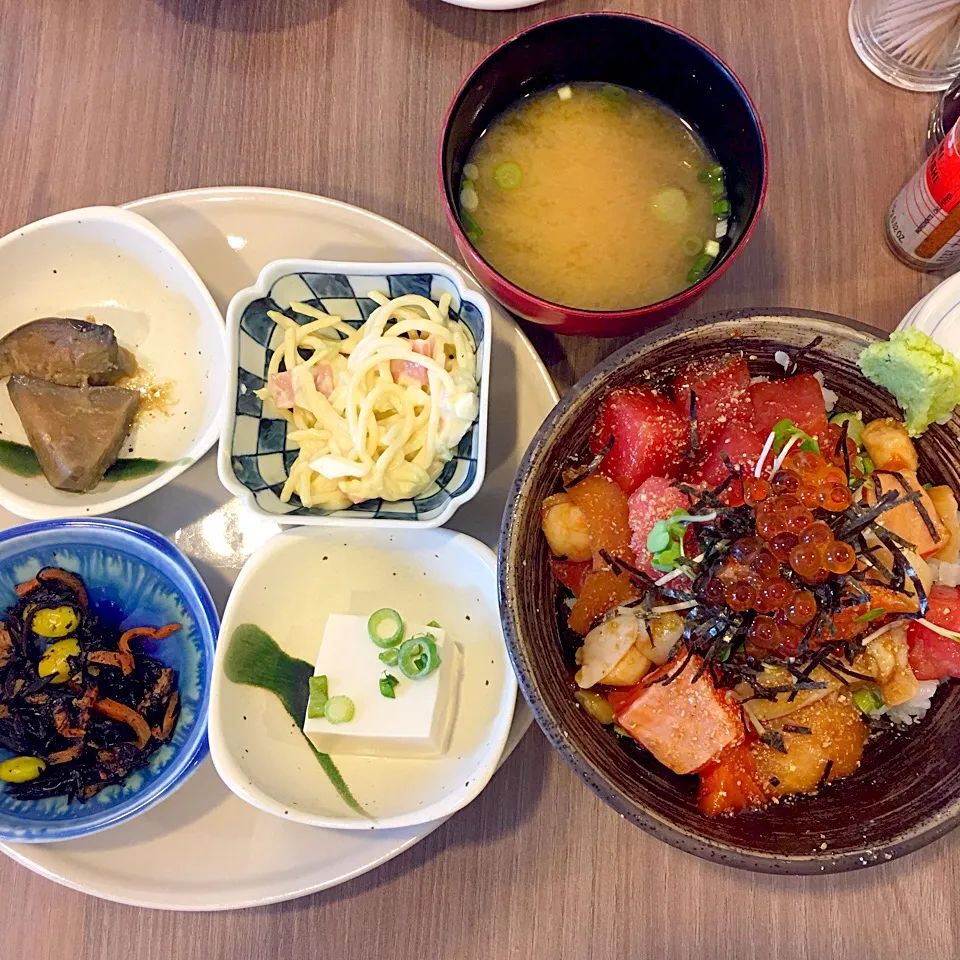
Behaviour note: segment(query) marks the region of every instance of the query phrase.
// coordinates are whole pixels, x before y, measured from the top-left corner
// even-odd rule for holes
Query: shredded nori
[[[825,764],[824,770],[820,777],[816,786],[816,790],[819,791],[828,781],[834,762],[832,759],[828,759]]]
[[[611,450],[615,442],[615,438],[612,434],[603,447],[584,469],[576,475],[565,484],[565,488],[568,489],[583,481],[588,477],[595,473]]]
[[[786,372],[788,376],[794,375],[798,370],[800,361],[804,359],[808,353],[815,349],[823,340],[823,336],[817,335],[814,339],[804,346],[799,348],[792,357],[792,361]]]
[[[782,731],[795,734],[812,735],[812,729],[806,726],[791,724],[782,724]]]

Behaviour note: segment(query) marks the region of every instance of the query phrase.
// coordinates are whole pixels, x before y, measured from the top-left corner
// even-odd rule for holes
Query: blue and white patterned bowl
[[[0,610],[17,602],[14,585],[31,579],[43,566],[57,566],[81,575],[88,589],[92,609],[122,610],[121,628],[181,622],[183,628],[164,640],[151,645],[151,655],[177,671],[182,710],[172,740],[155,751],[148,766],[130,775],[123,783],[108,787],[85,802],[56,797],[33,801],[16,801],[0,786],[0,840],[24,843],[74,839],[104,830],[141,813],[168,796],[184,782],[208,753],[206,732],[214,648],[219,626],[218,614],[206,586],[185,556],[164,537],[140,525],[108,519],[68,520],[35,522],[0,532]],[[0,748],[0,761],[12,755]]]
[[[432,528],[446,523],[460,505],[475,497],[483,482],[485,466],[491,333],[491,311],[485,298],[467,288],[457,269],[438,262],[402,263],[358,263],[279,259],[263,268],[255,285],[236,294],[227,309],[228,371],[227,421],[220,440],[218,465],[221,482],[259,515],[284,523],[343,526],[360,521],[372,526],[402,527],[414,522]],[[302,323],[306,319],[290,311],[290,302],[303,302],[340,317],[358,327],[378,305],[369,295],[373,290],[390,297],[416,293],[437,301],[444,292],[452,294],[451,314],[467,324],[477,345],[480,413],[436,481],[417,498],[395,501],[371,500],[337,512],[304,507],[295,495],[287,504],[278,497],[297,454],[297,447],[287,440],[287,420],[269,416],[254,391],[263,388],[270,358],[282,341],[282,331],[266,314],[275,309]]]

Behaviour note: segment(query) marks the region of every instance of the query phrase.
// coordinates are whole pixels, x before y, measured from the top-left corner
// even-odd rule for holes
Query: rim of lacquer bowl
[[[755,103],[740,78],[721,57],[699,39],[672,25],[654,18],[630,13],[597,10],[554,17],[526,27],[503,40],[476,62],[456,91],[447,108],[441,128],[437,154],[437,172],[444,203],[445,213],[457,243],[466,259],[475,259],[511,297],[528,301],[539,313],[563,315],[570,319],[553,324],[544,321],[545,327],[556,326],[573,321],[584,325],[635,320],[657,314],[671,315],[678,312],[703,293],[724,274],[752,236],[765,203],[769,179],[769,151],[764,127]],[[481,67],[507,47],[533,31],[564,21],[594,17],[613,17],[647,23],[675,34],[701,49],[723,71],[727,73],[747,104],[758,131],[762,155],[762,173],[759,194],[755,208],[741,235],[721,263],[694,284],[667,299],[640,307],[614,311],[596,311],[569,307],[547,300],[527,291],[508,280],[481,256],[462,229],[456,214],[455,199],[444,173],[444,156],[454,112]],[[588,333],[602,335],[602,329]]]
[[[598,364],[567,391],[542,424],[521,461],[505,507],[499,539],[498,580],[502,625],[507,647],[521,691],[543,733],[565,761],[593,792],[621,815],[655,837],[680,850],[716,863],[762,873],[786,875],[823,875],[861,869],[892,861],[930,844],[955,828],[960,820],[960,798],[890,840],[852,848],[802,856],[745,851],[735,845],[713,840],[681,827],[649,806],[639,804],[614,786],[568,734],[543,692],[532,668],[514,600],[509,599],[508,583],[519,561],[510,535],[511,521],[530,476],[545,446],[552,442],[559,422],[587,400],[598,380],[604,380],[630,356],[668,338],[717,323],[770,318],[804,318],[842,327],[876,340],[884,332],[854,319],[814,310],[774,307],[720,311],[696,318],[673,320],[669,326],[648,330]]]

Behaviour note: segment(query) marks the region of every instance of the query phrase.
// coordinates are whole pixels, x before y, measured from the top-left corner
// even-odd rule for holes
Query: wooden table
[[[351,958],[684,958],[762,960],[956,956],[959,930],[960,832],[898,862],[861,873],[825,878],[772,878],[721,868],[676,851],[623,822],[580,783],[534,729],[479,800],[410,851],[380,869],[337,889],[287,904],[221,915],[164,914],[110,904],[56,886],[7,860],[0,861],[0,956],[8,960],[127,960],[248,960],[320,957]],[[444,108],[464,73],[492,45],[528,23],[594,6],[589,0],[563,0],[516,12],[484,13],[424,0],[1,0],[0,16],[0,233],[60,210],[203,185],[269,185],[319,193],[369,207],[453,250],[435,180],[435,145]],[[755,97],[770,140],[771,180],[766,210],[749,247],[731,272],[694,309],[700,313],[731,306],[800,306],[846,314],[890,330],[932,281],[897,263],[885,249],[880,225],[888,202],[920,161],[929,98],[896,91],[872,77],[854,56],[847,37],[845,0],[624,0],[618,6],[679,25],[727,58]],[[532,333],[562,389],[618,345]]]

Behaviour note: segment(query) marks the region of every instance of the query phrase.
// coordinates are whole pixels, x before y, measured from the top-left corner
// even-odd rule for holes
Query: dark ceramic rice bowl
[[[879,864],[913,851],[948,833],[960,820],[960,682],[942,685],[922,723],[871,741],[857,773],[824,789],[819,796],[796,798],[761,811],[717,819],[705,818],[696,807],[696,777],[677,777],[632,742],[621,741],[577,707],[571,673],[564,660],[556,610],[557,589],[550,571],[548,549],[540,531],[540,503],[557,488],[560,469],[569,455],[582,452],[603,396],[616,387],[669,380],[670,372],[685,361],[743,349],[754,375],[783,376],[773,354],[780,349],[791,353],[821,334],[823,342],[800,362],[800,372],[823,371],[827,386],[839,395],[837,410],[863,410],[866,416],[899,415],[892,396],[862,378],[855,361],[861,350],[880,336],[875,329],[845,318],[811,311],[777,309],[719,313],[702,319],[676,321],[640,337],[599,365],[570,390],[544,423],[524,457],[504,515],[500,545],[501,616],[510,654],[523,692],[545,734],[585,783],[619,813],[670,845],[710,860],[766,873],[813,874],[844,871]],[[955,415],[946,426],[934,426],[918,441],[921,479],[960,488],[960,419]]]

